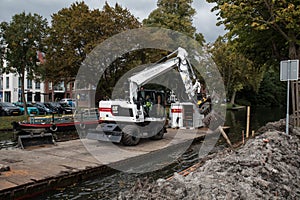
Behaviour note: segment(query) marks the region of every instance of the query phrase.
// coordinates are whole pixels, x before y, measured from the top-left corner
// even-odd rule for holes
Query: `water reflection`
[[[253,130],[254,131],[256,132],[259,128],[263,126],[269,122],[277,121],[283,118],[285,118],[286,112],[284,107],[265,107],[261,106],[259,107],[251,107],[250,110],[250,134]],[[226,119],[225,126],[229,126],[230,127],[228,135],[233,142],[241,141],[242,137],[242,131],[246,132],[246,126],[247,110],[248,109],[244,108],[243,109],[235,110],[228,110],[226,114]]]

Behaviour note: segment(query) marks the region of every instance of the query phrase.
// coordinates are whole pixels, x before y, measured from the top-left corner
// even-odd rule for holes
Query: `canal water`
[[[268,107],[261,106],[257,107],[250,107],[250,129],[249,127],[250,134],[253,130],[255,132],[261,127],[265,125],[269,122],[272,122],[277,121],[286,117],[286,108],[284,107]],[[230,127],[228,135],[233,142],[237,142],[242,140],[242,132],[243,130],[245,134],[246,132],[247,110],[246,106],[245,108],[237,110],[228,110],[226,113],[226,119],[225,126],[229,126]]]
[[[115,171],[108,175],[102,176],[89,180],[74,184],[65,188],[60,188],[45,193],[30,199],[38,200],[63,199],[73,200],[100,199],[111,199],[117,196],[120,191],[126,191],[133,187],[137,180],[142,180],[147,179],[156,180],[159,178],[166,178],[172,176],[173,172],[178,172],[198,162],[198,155],[201,142],[200,142],[190,147],[180,158],[170,165],[158,171],[144,174],[129,174],[122,172]],[[268,122],[278,121],[280,119],[285,118],[285,108],[250,107],[250,131],[257,131],[259,127],[263,126]],[[233,143],[241,141],[242,137],[242,131],[246,129],[246,108],[233,111],[227,111],[225,126],[229,126],[228,136]],[[7,133],[7,138],[2,133],[0,144],[0,148],[13,148],[16,144],[12,142]],[[222,148],[223,144],[220,144],[215,150]]]

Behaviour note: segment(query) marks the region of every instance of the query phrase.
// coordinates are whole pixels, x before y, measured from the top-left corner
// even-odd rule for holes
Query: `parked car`
[[[39,115],[44,115],[48,114],[46,110],[44,108],[40,107],[35,104],[34,105],[39,111]]]
[[[38,108],[34,107],[32,104],[28,103],[26,104],[27,108],[27,113],[31,115],[39,115],[39,111]],[[17,105],[15,106],[18,106],[21,112],[21,114],[24,114],[24,106],[23,102],[17,102],[13,104]]]
[[[64,108],[62,109],[64,109],[66,114],[70,114],[75,112],[76,108],[69,105],[69,104],[61,102],[58,103]]]
[[[58,112],[56,111],[55,110],[50,108],[51,107],[47,107],[45,103],[41,102],[36,102],[34,105],[38,108],[41,115],[44,114],[55,114]]]
[[[0,102],[0,116],[11,115],[20,115],[21,111],[20,111],[19,107],[18,107],[11,103],[7,102]]]
[[[71,107],[64,107],[58,102],[46,102],[45,105],[49,108],[53,109],[54,110],[59,114],[72,114],[73,112]]]
[[[52,102],[45,102],[43,103],[48,109],[52,110],[55,114],[58,114],[59,113],[59,109],[55,107],[55,106],[50,103]]]
[[[62,100],[61,98],[60,103],[67,103],[69,106],[74,107],[75,107],[76,103],[74,99],[66,98],[63,99]]]

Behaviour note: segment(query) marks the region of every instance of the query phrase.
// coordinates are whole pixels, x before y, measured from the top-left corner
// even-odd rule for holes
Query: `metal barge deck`
[[[110,171],[115,167],[120,170],[127,169],[134,162],[152,157],[162,155],[162,151],[168,151],[168,149],[178,149],[181,144],[190,143],[194,140],[204,138],[209,132],[205,129],[188,130],[174,129],[169,129],[163,140],[154,141],[145,139],[137,146],[132,147],[117,145],[124,153],[114,153],[115,146],[109,143],[83,139],[81,140],[73,140],[43,147],[36,147],[24,150],[20,149],[2,149],[0,155],[0,164],[9,166],[10,170],[5,172],[1,172],[0,177],[0,199],[19,199],[47,191],[53,189],[73,184],[79,181],[87,179]],[[89,151],[98,151],[97,160]],[[88,150],[85,147],[86,143],[94,147]]]

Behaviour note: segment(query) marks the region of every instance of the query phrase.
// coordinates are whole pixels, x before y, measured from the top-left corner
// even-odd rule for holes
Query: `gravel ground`
[[[227,149],[210,156],[202,166],[195,171],[184,177],[175,173],[173,179],[170,180],[160,179],[154,182],[148,182],[148,180],[139,180],[136,184],[130,191],[120,193],[117,199],[123,200],[128,199],[162,199],[166,200],[183,199],[242,199],[300,199],[300,135],[300,128],[291,129],[291,134],[287,135],[281,132],[284,126],[283,121],[273,123],[269,123],[261,129],[262,134],[252,139],[248,140],[246,144],[238,149],[233,150]]]

